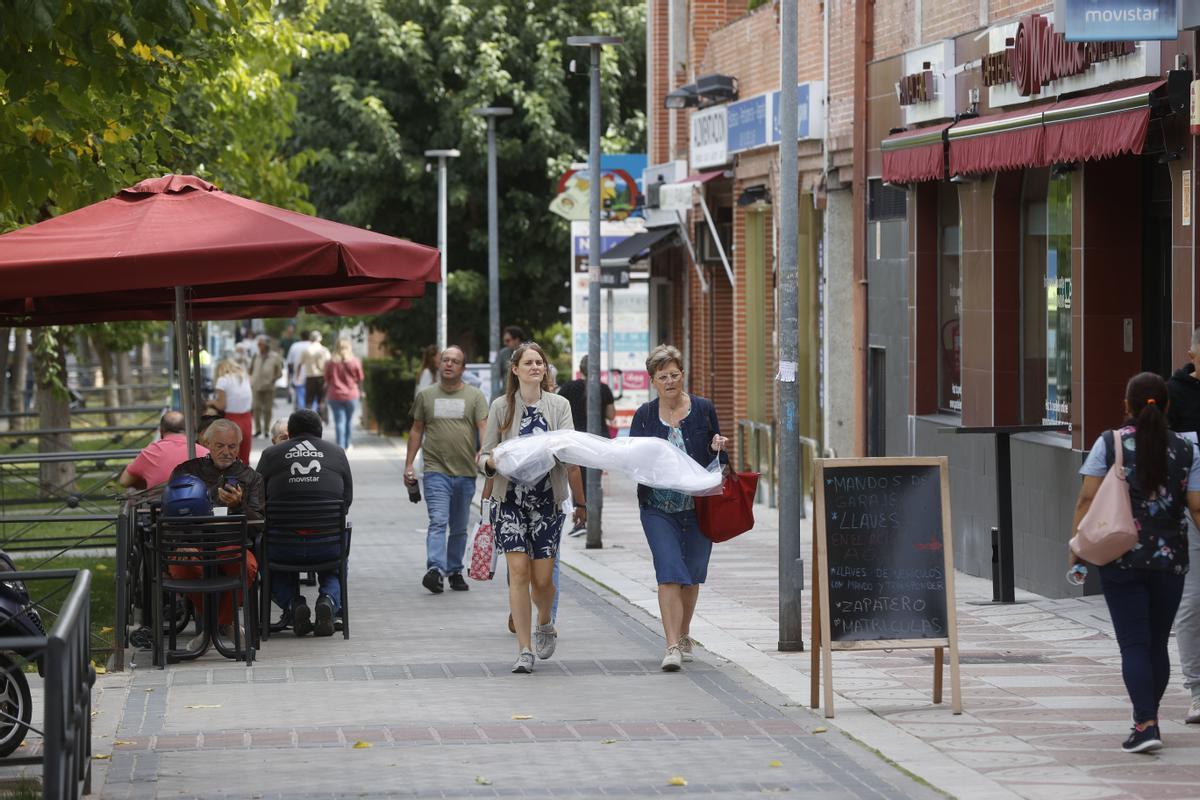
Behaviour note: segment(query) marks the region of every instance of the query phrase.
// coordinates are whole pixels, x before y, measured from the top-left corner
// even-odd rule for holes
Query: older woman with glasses
[[[689,634],[691,620],[697,603],[700,584],[705,581],[712,544],[699,530],[692,497],[680,492],[639,485],[638,492],[641,520],[654,562],[660,609],[667,647],[661,666],[664,671],[679,671],[683,662],[692,660],[693,641]],[[646,361],[647,371],[652,378],[658,398],[638,408],[631,423],[630,436],[655,436],[665,439],[705,467],[718,458],[726,464],[726,437],[721,435],[715,408],[711,402],[685,392],[682,354],[671,345],[658,345]]]

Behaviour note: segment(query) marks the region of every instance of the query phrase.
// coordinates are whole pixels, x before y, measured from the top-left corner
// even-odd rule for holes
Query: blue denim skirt
[[[641,521],[654,563],[657,584],[701,585],[705,580],[713,543],[700,532],[695,512],[691,510],[672,513],[662,511],[650,506],[642,506],[640,510]]]

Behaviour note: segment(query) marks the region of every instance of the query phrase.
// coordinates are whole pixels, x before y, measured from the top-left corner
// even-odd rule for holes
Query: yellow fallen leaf
[[[106,633],[104,634],[110,633],[113,631],[113,627],[109,626],[105,626],[101,628],[101,633]]]
[[[114,740],[114,746],[129,745],[133,745],[137,743],[133,741],[123,740]]]
[[[99,563],[94,566],[97,571],[107,571],[108,567],[107,564]]]
[[[607,738],[602,740],[601,741],[602,744],[612,744],[617,742],[617,739]]]
[[[93,754],[93,760],[107,760],[111,759],[111,754]]]
[[[372,743],[362,740],[356,740],[352,747],[354,749],[366,749],[372,747]]]
[[[97,664],[94,667],[95,672],[98,674],[106,674],[106,667]]]
[[[778,760],[773,761],[769,762],[768,766],[773,768],[777,768],[782,767],[782,762]]]
[[[681,776],[672,776],[668,781],[668,785],[675,786],[687,786],[688,782]]]
[[[823,727],[815,727],[812,732],[815,734],[823,733],[827,732],[827,728]]]
[[[511,716],[511,720],[527,720],[532,719],[532,715],[524,714],[515,714]]]
[[[148,693],[155,691],[153,687],[150,688],[146,688],[144,691]]]
[[[220,708],[223,706],[220,704],[196,704],[192,705],[189,705],[184,708],[188,709],[213,709]]]
[[[480,776],[475,776],[475,783],[479,785],[486,786],[492,785],[492,781],[486,777]]]

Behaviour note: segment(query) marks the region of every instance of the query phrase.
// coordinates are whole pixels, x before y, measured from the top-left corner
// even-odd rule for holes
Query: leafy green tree
[[[605,153],[644,150],[644,2],[632,0],[336,0],[321,21],[321,28],[348,34],[350,45],[342,52],[317,54],[299,69],[300,102],[296,125],[296,147],[316,149],[321,154],[303,172],[320,215],[430,244],[436,243],[436,173],[427,171],[424,150],[455,147],[463,154],[448,165],[450,338],[477,345],[476,354],[487,350],[486,122],[470,110],[485,105],[512,106],[515,114],[497,123],[502,322],[538,330],[560,320],[559,306],[568,306],[568,223],[547,211],[559,178],[572,162],[586,160],[588,135],[587,51],[565,44],[569,35],[593,33],[622,34],[625,45],[605,50],[603,82]],[[433,287],[411,309],[375,318],[394,348],[411,353],[432,341],[436,300]]]

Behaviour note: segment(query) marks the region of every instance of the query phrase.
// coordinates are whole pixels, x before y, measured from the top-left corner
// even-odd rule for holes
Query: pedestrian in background
[[[692,661],[694,642],[690,636],[690,625],[698,599],[700,585],[705,582],[712,544],[699,530],[693,498],[681,492],[638,485],[638,495],[641,521],[654,563],[661,617],[666,641],[666,652],[661,664],[663,671],[679,671],[684,661]],[[686,393],[682,355],[676,348],[663,344],[653,350],[645,363],[659,397],[637,408],[630,427],[629,436],[655,436],[664,439],[707,468],[716,457],[725,464],[727,438],[721,435],[715,407],[707,399]]]
[[[327,401],[332,412],[335,429],[336,442],[342,449],[349,449],[351,445],[352,420],[361,391],[361,385],[364,378],[362,366],[358,358],[354,355],[351,341],[347,338],[340,338],[330,360],[326,365],[324,375]]]
[[[440,363],[440,353],[437,345],[432,344],[425,347],[422,352],[422,359],[417,378],[414,395],[437,382]]]
[[[1120,445],[1132,512],[1139,536],[1134,547],[1111,563],[1099,567],[1101,586],[1120,648],[1123,679],[1133,707],[1134,728],[1121,749],[1131,753],[1151,752],[1163,746],[1158,723],[1159,704],[1170,680],[1168,641],[1189,566],[1186,511],[1196,520],[1200,518],[1200,464],[1194,457],[1193,444],[1168,428],[1166,415],[1169,399],[1166,383],[1156,373],[1142,372],[1128,381],[1125,396],[1126,423],[1119,430],[1106,432],[1097,439],[1080,471],[1083,478],[1071,530],[1077,530],[1115,458],[1115,447]],[[1073,567],[1080,560],[1070,551],[1069,564]]]
[[[540,345],[528,341],[514,348],[505,394],[493,400],[489,411],[479,461],[492,485],[492,519],[497,549],[505,555],[509,581],[509,601],[520,653],[512,669],[514,673],[532,673],[536,661],[531,639],[531,611],[536,606],[536,658],[548,659],[555,651],[557,632],[551,617],[555,591],[553,576],[565,517],[561,506],[568,498],[568,485],[574,504],[574,520],[577,525],[586,519],[586,501],[578,466],[558,464],[534,486],[519,485],[497,473],[492,453],[502,441],[557,430],[573,430],[569,401],[552,393],[547,361]]]
[[[249,371],[253,396],[254,436],[268,437],[275,396],[275,384],[283,373],[283,363],[278,353],[271,348],[269,338],[263,336],[258,339],[257,350],[251,360]]]
[[[211,409],[220,413],[223,417],[237,425],[242,431],[238,455],[243,463],[248,463],[251,449],[253,395],[249,378],[244,366],[232,359],[221,360],[216,369],[214,395],[207,405]]]
[[[1190,705],[1185,717],[1185,723],[1200,724],[1200,569],[1191,569],[1186,576],[1175,627],[1185,688],[1190,692]],[[1195,437],[1200,436],[1200,373],[1196,370],[1200,362],[1200,327],[1193,332],[1188,353],[1189,362],[1171,376],[1168,382],[1170,401],[1168,408],[1168,421],[1172,430]],[[1200,530],[1189,524],[1189,562],[1200,563]],[[1194,452],[1194,457],[1200,459],[1200,453]]]
[[[307,333],[302,333],[300,338],[292,343],[287,351],[285,359],[289,377],[289,386],[295,411],[306,407],[305,386],[306,377],[303,362],[303,356],[310,344]]]
[[[478,444],[488,412],[486,401],[481,391],[464,383],[465,355],[461,347],[449,346],[441,354],[440,381],[419,392],[413,406],[413,423],[408,440],[404,478],[406,485],[416,485],[414,464],[418,450],[422,450],[425,500],[429,519],[427,534],[427,570],[421,584],[433,594],[443,593],[443,579],[447,579],[452,591],[467,591],[469,587],[462,574],[470,509],[476,486]]]
[[[300,358],[304,374],[304,395],[305,407],[315,410],[324,418],[325,414],[325,367],[331,357],[331,353],[322,343],[322,333],[314,330],[309,335],[309,343]]]

